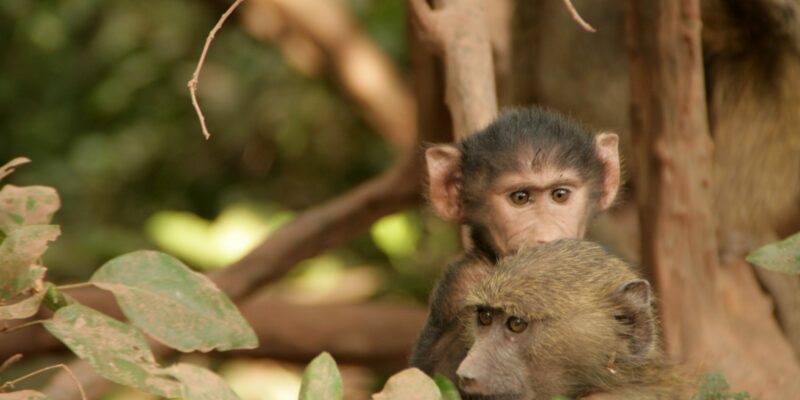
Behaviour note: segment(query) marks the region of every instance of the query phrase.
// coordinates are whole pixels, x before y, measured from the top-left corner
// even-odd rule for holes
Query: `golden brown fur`
[[[467,345],[480,347],[488,345],[475,342],[482,327],[476,323],[475,310],[481,307],[493,309],[505,316],[521,317],[531,325],[525,333],[495,342],[488,350],[472,348],[465,362],[474,356],[471,352],[524,353],[526,385],[517,389],[520,399],[548,399],[553,395],[581,396],[593,393],[608,393],[613,398],[657,399],[678,399],[683,392],[678,376],[660,348],[657,319],[649,286],[623,261],[607,252],[597,244],[576,240],[560,240],[523,251],[500,261],[489,277],[473,291],[466,301],[468,307],[461,313]],[[486,390],[496,390],[509,382],[491,380],[501,375],[506,381],[521,368],[506,369],[506,365],[516,365],[509,355],[507,360],[488,362],[486,368],[492,368]],[[519,347],[507,352],[503,348],[510,343]],[[509,393],[494,393],[498,398]]]

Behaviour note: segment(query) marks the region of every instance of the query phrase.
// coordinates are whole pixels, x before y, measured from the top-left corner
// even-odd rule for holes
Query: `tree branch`
[[[210,275],[216,284],[234,300],[241,299],[267,283],[280,277],[291,269],[298,262],[344,244],[363,231],[382,216],[409,208],[420,203],[421,160],[416,153],[404,157],[399,163],[382,175],[369,181],[355,189],[322,205],[306,211],[274,233],[250,253],[230,266]]]
[[[420,37],[429,43],[433,43],[436,51],[443,56],[446,73],[446,99],[452,118],[455,138],[462,138],[488,125],[495,117],[498,110],[490,40],[482,0],[443,0],[435,1],[439,8],[433,9],[423,0],[408,0],[408,9]]]
[[[755,282],[752,272],[744,272],[741,266],[732,265],[720,269],[711,202],[711,142],[708,125],[702,63],[700,6],[698,0],[656,0],[644,2],[628,0],[626,5],[631,81],[632,133],[638,153],[638,200],[641,218],[642,244],[642,263],[653,268],[662,303],[661,310],[667,348],[678,359],[690,361],[701,370],[721,369],[736,387],[742,387],[758,398],[788,398],[800,391],[800,369],[787,342],[783,339],[762,293]]]
[[[406,155],[390,170],[347,194],[306,212],[276,232],[249,255],[213,277],[218,286],[241,305],[241,299],[261,285],[279,277],[299,261],[345,242],[369,227],[375,219],[418,203],[422,164],[420,154],[413,152]],[[417,125],[419,129],[419,141],[448,142],[451,128],[442,99],[444,86],[441,68],[430,54],[423,51],[415,39],[411,38],[410,42],[416,94],[418,101]],[[70,364],[91,397],[106,390],[110,385],[79,360]],[[394,327],[392,335],[403,334],[394,330],[407,325],[413,336],[398,337],[392,340],[409,340],[407,350],[416,336],[418,327],[414,325],[412,319],[419,318],[420,322],[425,316],[413,317],[409,310],[398,324],[393,323],[390,316],[382,315],[379,320],[383,326]],[[50,383],[48,393],[59,393],[60,399],[76,399],[75,394],[63,395],[70,389],[64,382],[67,377],[60,373]],[[119,316],[119,312],[113,302],[106,300],[90,302],[104,312]],[[301,325],[310,323],[304,320],[274,321],[274,326],[267,325],[265,329],[282,329],[281,325]],[[352,360],[369,359],[369,355],[356,353],[357,349],[349,349],[350,353],[338,353],[341,357]],[[327,319],[325,314],[314,314],[309,305],[307,313],[296,311],[296,315],[319,321]],[[260,325],[259,318],[267,318],[261,307],[255,307],[256,316],[244,315],[254,323]],[[261,338],[284,337],[270,331],[260,333]],[[314,349],[297,344],[304,351],[316,354],[325,348]],[[378,360],[388,366],[393,364],[384,353]],[[166,347],[155,347],[156,354],[160,356],[167,354]],[[339,333],[329,331],[326,335],[333,340]],[[37,340],[37,346],[44,346],[48,338]],[[31,337],[41,337],[37,332],[28,332]],[[398,349],[403,345],[395,344],[391,348]],[[262,345],[269,346],[268,342],[262,340]],[[358,307],[374,307],[366,304]],[[248,304],[242,307],[251,310]],[[23,343],[25,339],[16,339]],[[3,350],[4,340],[0,345]]]

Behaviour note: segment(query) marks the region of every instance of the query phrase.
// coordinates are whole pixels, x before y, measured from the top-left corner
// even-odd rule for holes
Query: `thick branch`
[[[346,92],[359,106],[366,119],[374,126],[376,131],[384,136],[397,147],[408,152],[415,143],[416,124],[414,99],[410,91],[391,61],[371,39],[361,31],[340,2],[325,0],[254,0],[246,3],[244,11],[244,26],[254,37],[279,43],[288,59],[302,57],[297,53],[319,51]],[[309,44],[313,45],[314,49],[303,48]],[[308,54],[312,59],[316,56]]]
[[[653,268],[662,303],[662,316],[668,350],[679,359],[687,359],[705,369],[722,369],[737,387],[745,388],[758,397],[785,398],[800,389],[800,370],[778,328],[751,273],[743,273],[739,267],[720,268],[711,205],[710,183],[712,146],[708,130],[700,39],[701,24],[698,0],[656,0],[644,2],[628,0],[626,6],[628,28],[632,99],[632,129],[639,157],[638,192],[642,233],[642,263]],[[769,353],[771,360],[766,360],[763,355]]]
[[[408,0],[410,14],[422,38],[433,45],[435,50],[443,56],[446,72],[446,99],[452,118],[454,129],[454,135],[458,140],[488,125],[497,114],[497,102],[491,48],[486,19],[484,13],[482,0],[436,0],[437,9],[431,9],[425,0]]]
[[[421,161],[418,155],[409,154],[384,175],[366,183],[353,191],[305,213],[274,234],[249,255],[216,276],[215,282],[232,297],[239,300],[263,284],[289,270],[296,262],[343,243],[364,230],[376,219],[385,214],[399,210],[414,204],[419,200],[418,190],[420,183]],[[444,87],[441,70],[431,55],[422,51],[415,39],[411,38],[410,42],[419,111],[417,112],[420,141],[446,142],[450,126],[441,100]],[[107,381],[98,378],[77,360],[70,367],[78,374],[88,394],[102,392],[107,386]],[[385,326],[394,327],[392,335],[400,333],[397,328],[406,325],[416,334],[416,328],[411,319],[416,317],[407,316],[396,324],[386,320],[386,316],[381,316],[379,321]],[[50,386],[56,392],[69,389],[63,382],[63,374],[55,377]],[[369,357],[351,352],[339,356],[354,360]],[[327,315],[300,313],[319,321],[327,319]],[[258,318],[265,317],[261,308],[255,307],[259,314],[250,320],[259,323]],[[160,347],[155,351],[160,357],[167,353]],[[75,395],[69,396],[61,394],[60,399],[76,399]],[[305,324],[301,321],[289,321],[288,325]],[[275,325],[286,325],[288,321],[278,321]],[[330,332],[326,333],[332,338],[339,334]],[[267,333],[266,338],[280,336]],[[96,303],[101,305],[110,303],[106,301]],[[305,351],[311,352],[310,347],[304,347]]]
[[[274,233],[264,242],[243,258],[232,265],[212,275],[216,284],[234,300],[239,300],[265,284],[282,276],[300,261],[320,254],[326,250],[342,245],[361,233],[380,217],[412,207],[420,202],[419,191],[421,176],[421,162],[415,154],[406,157],[384,174],[339,197],[324,204],[306,211]]]

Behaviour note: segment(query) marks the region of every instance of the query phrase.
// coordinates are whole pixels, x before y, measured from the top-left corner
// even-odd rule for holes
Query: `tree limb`
[[[455,138],[460,139],[488,125],[495,117],[498,110],[490,40],[482,0],[437,0],[437,9],[433,9],[423,0],[408,0],[408,9],[421,38],[434,46],[434,50],[443,56],[446,73],[446,99],[452,118]]]
[[[299,261],[346,242],[367,228],[379,217],[418,204],[422,165],[419,152],[412,152],[403,156],[398,163],[387,172],[344,195],[306,212],[274,233],[249,255],[213,276],[215,283],[238,303],[246,296],[270,280],[276,279],[289,270]],[[446,117],[445,106],[441,100],[444,89],[441,68],[432,57],[421,49],[415,39],[411,38],[410,42],[416,93],[418,101],[417,125],[419,130],[418,142],[427,141],[449,141],[450,124]],[[89,396],[107,390],[108,382],[97,375],[78,360],[69,365],[77,374]],[[70,388],[62,382],[67,378],[62,373],[53,379],[48,387],[47,393],[64,393]],[[102,311],[112,313],[119,311],[101,308],[113,302],[101,301],[95,303]],[[168,351],[162,345],[153,351],[159,356],[164,356]],[[318,320],[325,320],[325,315],[314,314],[298,313]],[[75,395],[59,394],[60,399],[76,399]],[[412,328],[411,317],[407,317],[402,323]],[[357,360],[361,358],[353,353],[342,357]],[[258,318],[267,318],[262,312],[258,310],[258,317],[253,319],[258,324]],[[381,323],[390,326],[395,326],[381,317]],[[289,321],[290,325],[307,323],[299,321]],[[267,333],[262,333],[268,338],[278,336]],[[415,339],[417,327],[412,329]],[[306,346],[305,351],[313,352]],[[333,336],[337,333],[328,332]]]
[[[700,370],[721,369],[736,387],[747,389],[753,397],[778,399],[791,397],[800,391],[800,369],[787,342],[781,335],[764,295],[746,266],[734,265],[720,268],[711,203],[711,141],[708,127],[702,62],[700,6],[698,0],[656,0],[644,2],[628,0],[626,5],[631,81],[632,131],[639,159],[637,200],[641,211],[642,263],[653,268],[662,303],[661,311],[668,352],[681,360],[688,360]]]

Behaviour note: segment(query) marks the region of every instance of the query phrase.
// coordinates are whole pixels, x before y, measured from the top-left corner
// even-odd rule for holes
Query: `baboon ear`
[[[619,313],[614,317],[623,325],[624,335],[630,342],[629,349],[632,356],[644,356],[656,344],[654,316],[651,302],[652,298],[650,284],[645,279],[637,279],[624,283],[616,292],[616,297],[619,303]]]
[[[463,211],[461,205],[461,153],[456,147],[449,145],[439,145],[427,149],[425,153],[429,182],[429,198],[435,210],[442,218],[450,220],[460,220],[463,216]]]
[[[612,205],[616,197],[620,184],[620,163],[618,146],[619,142],[618,134],[610,133],[600,133],[595,136],[595,141],[597,154],[603,166],[603,175],[601,187],[602,194],[599,200],[598,209],[602,210],[606,209]]]

